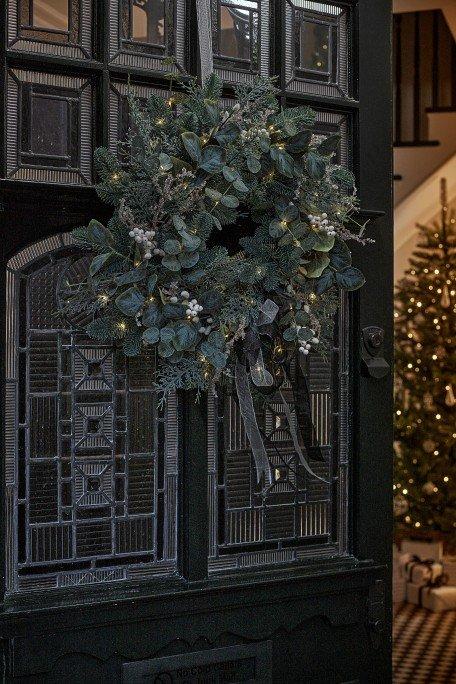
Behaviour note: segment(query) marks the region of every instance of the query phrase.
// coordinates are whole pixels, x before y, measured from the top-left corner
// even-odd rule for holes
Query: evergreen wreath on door
[[[153,94],[143,108],[131,97],[132,130],[119,158],[105,149],[98,149],[95,160],[101,180],[97,188],[100,197],[115,208],[107,227],[95,220],[73,232],[77,244],[94,252],[87,281],[63,284],[60,292],[63,312],[94,314],[86,329],[91,338],[103,341],[118,340],[126,356],[136,356],[151,348],[157,353],[156,386],[163,400],[171,390],[208,390],[228,376],[235,378],[241,411],[256,462],[258,475],[270,480],[269,466],[255,417],[251,386],[266,394],[280,390],[292,360],[316,350],[323,354],[331,345],[334,315],[339,301],[339,290],[356,290],[365,282],[362,273],[352,266],[348,239],[364,243],[363,227],[356,222],[357,198],[352,174],[332,161],[340,138],[336,134],[326,137],[313,133],[315,114],[309,107],[279,108],[272,79],[258,78],[253,85],[238,85],[232,107],[226,107],[219,78],[211,73],[203,88],[190,81],[179,94],[171,91],[167,100]],[[216,241],[219,232],[233,248],[229,249]]]

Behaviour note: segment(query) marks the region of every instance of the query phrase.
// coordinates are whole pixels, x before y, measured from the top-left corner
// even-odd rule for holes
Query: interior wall
[[[401,277],[408,265],[408,260],[416,246],[418,234],[416,228],[417,223],[429,223],[439,216],[439,184],[442,177],[447,178],[449,199],[456,198],[456,113],[430,115],[429,138],[441,140],[442,145],[435,148],[395,148],[394,153],[394,167],[395,173],[402,175],[404,180],[395,183],[395,262],[394,266],[395,282]],[[398,13],[441,9],[456,40],[456,0],[393,0],[393,12]],[[454,206],[456,202],[448,202]]]

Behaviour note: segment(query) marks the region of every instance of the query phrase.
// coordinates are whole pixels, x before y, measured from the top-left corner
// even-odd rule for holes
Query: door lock
[[[384,342],[384,330],[377,326],[367,326],[362,331],[362,346],[361,353],[363,374],[367,375],[376,379],[379,379],[387,375],[390,371],[390,367],[384,357],[384,352],[383,348]]]

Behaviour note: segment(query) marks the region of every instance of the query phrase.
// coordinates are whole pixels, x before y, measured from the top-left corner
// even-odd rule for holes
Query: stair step
[[[396,141],[393,143],[394,147],[434,147],[440,145],[440,141],[434,140],[427,141],[419,140],[414,141]]]
[[[441,106],[437,107],[429,107],[425,109],[426,113],[449,113],[456,112],[456,107],[454,106]]]

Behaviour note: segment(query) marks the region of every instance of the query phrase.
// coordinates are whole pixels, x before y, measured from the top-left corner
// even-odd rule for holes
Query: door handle
[[[390,366],[384,358],[384,330],[378,326],[367,326],[362,331],[362,346],[361,350],[362,366],[363,375],[377,379],[384,378],[390,371]]]

